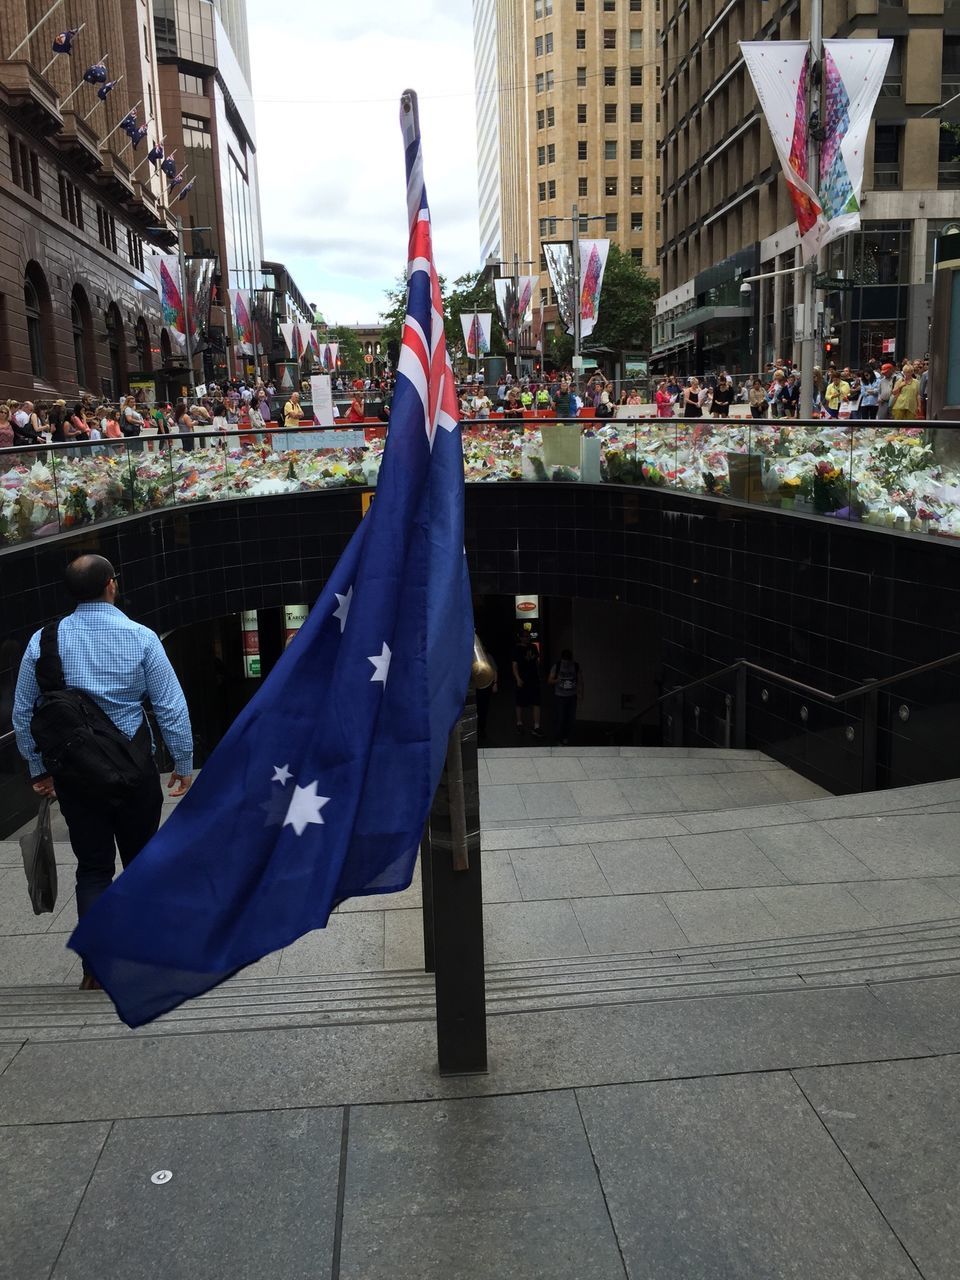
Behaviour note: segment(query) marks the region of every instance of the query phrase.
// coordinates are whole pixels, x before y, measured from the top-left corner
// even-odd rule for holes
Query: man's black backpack
[[[93,799],[121,801],[130,789],[143,782],[152,770],[152,745],[146,720],[132,740],[128,740],[94,699],[83,690],[66,686],[58,645],[58,622],[52,622],[41,631],[40,655],[36,663],[36,677],[40,689],[31,721],[31,734],[47,769],[56,782],[82,789]]]

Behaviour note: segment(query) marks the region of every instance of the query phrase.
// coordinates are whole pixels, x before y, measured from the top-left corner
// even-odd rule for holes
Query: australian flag
[[[176,163],[173,155],[169,155],[160,165],[160,170],[172,181],[177,175]]]
[[[157,166],[164,157],[164,149],[162,143],[158,142],[151,147],[147,154],[147,160]]]
[[[82,76],[83,81],[91,85],[95,84],[100,85],[105,84],[107,80],[107,71],[104,64],[101,62],[87,67]]]
[[[97,96],[100,101],[105,101],[110,92],[113,90],[118,81],[110,81],[103,84],[97,89]]]
[[[138,147],[140,142],[147,136],[149,129],[147,124],[135,128],[129,133],[134,149]]]
[[[68,29],[57,34],[52,42],[51,49],[54,54],[72,54],[72,49],[73,41],[80,29]]]
[[[119,124],[119,128],[132,137],[134,133],[138,130],[137,115],[136,109],[132,109]]]
[[[68,945],[85,959],[129,1026],[145,1023],[327,922],[332,907],[350,897],[398,891],[410,884],[429,807],[442,770],[450,731],[462,709],[472,658],[473,620],[463,544],[463,465],[456,392],[445,343],[440,289],[434,262],[414,94],[402,98],[410,236],[406,314],[390,426],[376,495],[300,632],[205,765],[191,789],[160,832],[83,917]]]
[[[178,196],[179,201],[186,199],[189,194],[193,189],[196,179],[194,178],[184,185]]]

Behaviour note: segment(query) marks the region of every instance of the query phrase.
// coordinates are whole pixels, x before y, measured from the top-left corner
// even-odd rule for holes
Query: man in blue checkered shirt
[[[148,697],[175,767],[167,785],[173,798],[185,794],[192,776],[192,736],[186,700],[158,636],[150,629],[132,621],[114,606],[118,591],[117,575],[107,558],[84,554],[69,565],[65,577],[67,588],[77,603],[74,612],[59,623],[58,644],[66,685],[84,690],[93,697],[121,732],[140,747],[151,763],[142,781],[116,802],[94,799],[76,787],[50,777],[31,737],[30,723],[39,690],[35,669],[40,650],[40,631],[32,636],[21,664],[14,703],[13,720],[19,750],[27,762],[35,792],[58,799],[77,861],[76,894],[78,918],[113,881],[117,850],[124,868],[158,830],[163,800],[158,771],[152,757],[150,731],[142,704]],[[80,989],[99,989],[95,977],[85,972]]]

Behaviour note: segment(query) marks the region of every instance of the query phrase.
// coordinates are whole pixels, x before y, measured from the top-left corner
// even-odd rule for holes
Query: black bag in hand
[[[145,780],[152,768],[152,744],[145,720],[132,740],[126,738],[95,700],[84,690],[66,686],[57,641],[58,621],[47,625],[42,631],[36,673],[40,694],[35,703],[30,727],[32,736],[46,768],[56,782],[86,791],[92,799],[121,802],[129,790]]]
[[[58,882],[50,815],[51,800],[45,796],[41,801],[35,828],[19,839],[31,902],[36,915],[53,912],[57,898]]]

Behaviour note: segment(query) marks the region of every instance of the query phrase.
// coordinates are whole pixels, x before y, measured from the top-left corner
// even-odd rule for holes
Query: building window
[[[643,160],[643,141],[635,139],[630,142],[630,160]]]
[[[631,196],[643,196],[643,177],[634,175],[630,178],[631,187]]]
[[[635,51],[643,50],[643,33],[642,29],[631,29],[629,35],[629,49]]]
[[[585,66],[579,66],[576,71],[576,83],[577,87],[586,87],[587,79],[587,70]]]
[[[32,151],[11,132],[8,136],[10,148],[11,168],[11,175],[15,184],[28,194],[40,201],[41,195],[39,161],[38,154]]]
[[[943,38],[942,68],[941,77],[941,98],[946,99],[960,92],[960,36],[945,34]]]
[[[178,77],[180,90],[183,93],[199,96],[205,96],[205,83],[203,77],[180,72]]]
[[[587,142],[584,140],[579,140],[577,144],[578,152],[578,156],[577,154],[578,161],[587,161]]]
[[[538,182],[538,200],[542,202],[546,199],[546,182]]]
[[[546,124],[548,128],[555,126],[555,109],[553,106],[546,108]]]
[[[947,189],[954,190],[960,187],[960,141],[951,130],[945,128],[941,125],[939,136],[938,177],[938,187],[942,190]]]
[[[554,237],[557,232],[557,219],[554,217],[547,217],[539,219],[539,231],[541,238],[549,235]]]
[[[630,103],[630,122],[636,124],[641,124],[643,121],[643,107],[642,103]]]
[[[578,177],[578,197],[583,198],[588,196],[588,177]]]
[[[631,232],[642,232],[643,228],[643,216],[642,212],[635,212],[631,214]]]
[[[618,215],[615,213],[607,213],[605,216],[605,230],[608,232],[616,232],[618,228]]]
[[[537,130],[542,130],[545,126],[545,114],[543,109],[538,109],[536,112],[536,124]]]
[[[579,103],[577,106],[577,124],[587,124],[587,105],[583,103]]]
[[[629,8],[630,12],[642,12],[642,0],[629,0]]]
[[[547,164],[551,164],[555,162],[556,158],[556,145],[552,143],[547,145],[546,151],[547,153]]]
[[[615,177],[607,177],[604,181],[604,188],[605,196],[610,197],[616,197],[618,193],[618,179]]]
[[[141,239],[136,233],[127,228],[127,236],[128,258],[129,262],[140,271],[144,271],[143,243]]]
[[[631,251],[631,257],[636,261],[638,265],[643,265],[643,248],[633,248]]]
[[[585,12],[585,0],[576,0],[575,5],[575,12]]]
[[[544,39],[542,35],[535,36],[535,56],[539,57],[544,55]]]
[[[643,81],[643,68],[639,65],[632,65],[630,68],[630,85],[633,87],[642,87]]]
[[[607,139],[604,143],[604,159],[607,161],[615,161],[617,158],[617,141]]]
[[[548,291],[544,289],[540,289],[540,305],[541,311],[547,304]],[[545,254],[541,254],[542,263],[541,267],[541,271],[546,271],[546,261]]]
[[[546,54],[551,54],[554,50],[554,40],[552,32],[548,32],[545,37],[545,50]]]
[[[616,66],[605,66],[603,72],[603,84],[607,87],[615,87],[617,80],[617,70]]]
[[[886,124],[878,122],[875,126],[874,157],[874,188],[879,189],[897,189],[901,186],[900,175],[900,158],[902,127],[895,124]]]
[[[556,199],[556,180],[549,180],[547,184],[547,195],[548,199]]]
[[[616,8],[616,0],[603,0],[603,11],[608,12],[614,12]]]
[[[576,42],[575,47],[579,50],[586,50],[586,33],[585,29],[576,29]]]
[[[617,103],[604,103],[604,122],[608,124],[615,124],[617,121]]]
[[[545,163],[545,146],[537,146],[537,165],[542,167]]]
[[[59,179],[61,210],[62,216],[79,229],[83,229],[83,220],[82,197],[79,188],[61,173]]]
[[[661,214],[657,211],[655,218],[655,228],[658,233],[661,229]]]
[[[893,36],[893,45],[890,54],[886,72],[880,90],[880,97],[891,97],[898,98],[902,97],[903,81],[903,55],[904,39],[903,35]],[[885,35],[881,30],[880,35]]]
[[[548,91],[553,89],[554,85],[554,73],[552,69],[545,72],[545,86]]]
[[[655,83],[658,88],[661,84],[661,68],[658,63],[655,68]]]
[[[544,73],[540,72],[536,74],[535,81],[535,90],[538,95],[544,92],[544,84],[545,82]]]
[[[101,245],[117,253],[116,231],[115,218],[98,204],[97,209],[98,231],[98,239]]]
[[[206,118],[184,114],[181,117],[182,134],[184,146],[205,149],[210,149],[212,145],[210,133],[210,122]]]
[[[616,48],[616,39],[617,33],[615,28],[603,29],[603,48],[606,50],[612,50]]]
[[[75,297],[71,302],[71,317],[77,385],[82,388],[87,385],[84,345],[84,327],[82,313]]]
[[[34,281],[28,273],[24,281],[24,298],[27,326],[27,333],[32,375],[42,379],[45,375],[44,344],[43,335],[44,327],[40,294]]]

